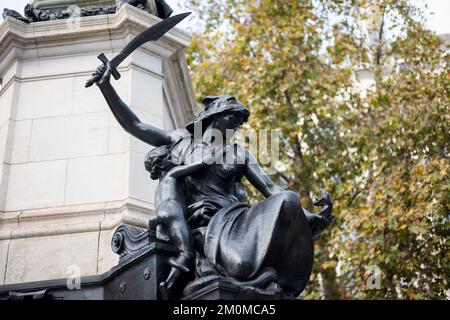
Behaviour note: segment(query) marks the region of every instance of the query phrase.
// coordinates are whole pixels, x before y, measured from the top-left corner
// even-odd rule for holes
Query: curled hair
[[[171,155],[171,149],[169,145],[166,145],[155,148],[148,152],[145,158],[145,169],[149,172],[151,172],[153,166],[157,165],[163,160],[170,159]]]

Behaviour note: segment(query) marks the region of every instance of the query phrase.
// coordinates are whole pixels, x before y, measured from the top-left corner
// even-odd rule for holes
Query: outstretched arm
[[[252,185],[266,197],[266,198],[278,193],[285,191],[283,188],[275,184],[266,174],[262,169],[258,163],[255,157],[247,150],[241,150],[241,153],[245,153],[241,156],[245,156],[245,163],[246,163],[244,175]]]
[[[207,164],[203,162],[198,162],[194,163],[185,165],[180,165],[172,169],[168,172],[168,176],[170,176],[176,178],[183,178],[194,174],[207,167]]]
[[[172,139],[170,131],[163,130],[148,124],[142,122],[125,103],[124,103],[110,83],[111,69],[109,63],[107,67],[103,66],[98,68],[97,72],[103,72],[103,76],[97,84],[101,91],[113,114],[121,126],[130,134],[146,143],[156,147],[164,145],[170,144]]]
[[[190,164],[183,165],[179,165],[176,167],[170,170],[167,175],[176,178],[183,178],[194,174],[199,172],[200,170],[204,169],[209,165],[214,164],[216,160],[220,159],[222,156],[221,154],[218,156],[210,155],[203,158],[202,161],[198,161]]]

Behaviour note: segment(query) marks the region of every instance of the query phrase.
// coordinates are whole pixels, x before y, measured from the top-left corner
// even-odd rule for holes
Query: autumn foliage
[[[281,158],[274,180],[299,194],[305,207],[312,209],[310,195],[321,187],[332,194],[336,219],[316,245],[316,262],[311,281],[302,298],[349,299],[444,299],[449,297],[450,262],[449,233],[449,205],[450,83],[448,49],[436,35],[425,29],[422,12],[406,0],[302,0],[189,0],[186,7],[195,11],[199,25],[188,53],[197,98],[213,94],[230,94],[247,103],[252,113],[248,126],[252,128],[280,129],[282,133]],[[361,90],[359,76],[362,70],[374,78],[367,90]],[[369,287],[367,282],[377,268],[380,272],[381,285],[377,288]]]

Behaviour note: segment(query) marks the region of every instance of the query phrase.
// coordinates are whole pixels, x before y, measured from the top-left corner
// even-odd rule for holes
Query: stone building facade
[[[111,252],[110,244],[112,233],[122,221],[143,224],[153,209],[153,193],[155,185],[144,168],[144,157],[150,147],[130,136],[117,123],[96,85],[86,90],[83,84],[100,63],[96,57],[103,51],[110,59],[139,33],[161,20],[153,14],[125,4],[114,14],[26,24],[8,16],[0,25],[0,285],[67,277],[74,269],[79,271],[81,276],[100,274],[108,270],[117,263],[117,256]],[[190,43],[190,35],[175,27],[158,41],[144,44],[117,68],[123,77],[118,81],[112,81],[122,97],[143,121],[169,129],[183,127],[194,115],[195,101],[183,50]],[[51,7],[52,1],[40,1]]]

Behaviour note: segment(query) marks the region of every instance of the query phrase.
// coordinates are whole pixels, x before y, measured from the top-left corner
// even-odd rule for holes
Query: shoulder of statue
[[[186,155],[190,153],[190,149],[192,148],[192,137],[190,133],[185,130],[176,130],[171,133],[171,152],[173,161],[178,164],[182,164]]]
[[[172,145],[173,144],[174,145],[186,140],[189,142],[190,142],[191,138],[192,138],[190,133],[187,130],[183,129],[177,129],[170,133]]]

